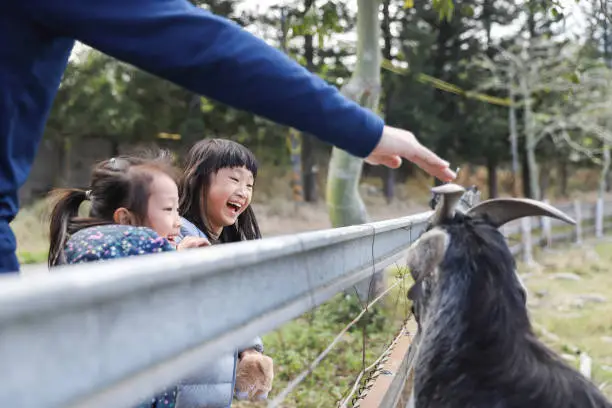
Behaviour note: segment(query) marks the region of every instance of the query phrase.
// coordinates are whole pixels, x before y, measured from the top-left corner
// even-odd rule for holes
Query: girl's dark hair
[[[253,175],[256,180],[258,165],[256,159],[252,152],[244,146],[231,140],[221,139],[204,139],[195,144],[190,150],[185,161],[184,172],[179,183],[179,193],[180,197],[179,212],[186,219],[198,227],[214,243],[215,239],[210,232],[208,221],[201,216],[205,213],[206,198],[211,184],[211,176],[223,168],[246,167]],[[239,215],[235,224],[223,228],[222,232],[219,237],[217,242],[234,242],[261,238],[261,233],[252,207],[250,204],[245,211]]]
[[[84,228],[115,223],[113,219],[114,212],[119,208],[123,207],[129,210],[135,217],[135,224],[142,225],[146,220],[148,201],[150,194],[149,188],[155,174],[160,172],[169,176],[176,181],[178,177],[168,152],[160,151],[158,155],[145,154],[138,156],[123,156],[109,159],[98,163],[93,169],[91,177],[89,190],[73,189],[55,189],[48,195],[52,202],[52,210],[50,216],[50,246],[48,258],[49,267],[65,263],[64,247],[71,235]],[[79,206],[86,200],[91,200],[91,208],[88,217],[79,217]]]

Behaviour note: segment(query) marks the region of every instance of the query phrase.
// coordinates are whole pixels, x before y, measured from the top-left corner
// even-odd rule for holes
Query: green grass
[[[367,312],[356,325],[343,336],[341,340],[327,356],[285,400],[281,407],[296,408],[324,408],[335,407],[339,401],[346,397],[363,367],[363,330],[365,326],[367,343],[365,357],[365,366],[372,364],[387,348],[398,332],[409,312],[406,292],[409,282],[409,275],[403,284],[397,286],[382,300]],[[273,398],[285,388],[287,384],[305,369],[361,311],[362,306],[355,295],[338,294],[329,301],[312,311],[305,314],[263,337],[266,353],[274,358],[275,378],[270,398]],[[236,402],[233,406],[240,407],[265,407],[267,403]],[[395,275],[399,275],[398,268],[389,272],[389,285],[397,281]]]
[[[24,251],[18,251],[17,256],[19,261],[21,265],[30,264],[38,264],[47,262],[48,254],[48,250],[35,251],[31,252],[26,250]]]
[[[46,262],[49,247],[48,238],[48,224],[47,220],[48,212],[45,200],[40,200],[34,205],[22,209],[11,224],[17,240],[17,256],[21,264],[25,264],[42,263]]]

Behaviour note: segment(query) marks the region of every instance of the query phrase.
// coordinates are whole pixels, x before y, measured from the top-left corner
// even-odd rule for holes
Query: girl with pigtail
[[[118,157],[103,161],[96,165],[92,173],[89,190],[71,189],[58,189],[52,192],[51,196],[55,202],[50,217],[50,248],[48,262],[50,267],[65,264],[72,264],[184,249],[208,245],[207,239],[191,237],[176,243],[180,227],[178,187],[175,181],[177,174],[167,154],[163,153],[157,157]],[[175,408],[177,386],[173,387],[141,404],[136,408]],[[79,217],[79,207],[86,200],[92,202],[88,217]]]
[[[177,173],[171,164],[168,155],[162,152],[158,157],[118,157],[100,162],[93,170],[89,190],[73,189],[56,189],[50,195],[54,203],[50,218],[50,247],[48,261],[50,267],[58,265],[117,258],[208,245],[206,240],[193,238],[183,241],[177,246],[176,239],[180,231],[180,218],[178,214],[178,189],[175,181]],[[79,217],[79,207],[86,200],[92,202],[88,217]]]

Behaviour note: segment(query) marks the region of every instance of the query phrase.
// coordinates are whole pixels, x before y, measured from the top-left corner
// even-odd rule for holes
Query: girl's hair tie
[[[91,201],[92,199],[92,192],[91,190],[87,190],[86,192],[85,190],[85,196],[86,200],[87,200]]]

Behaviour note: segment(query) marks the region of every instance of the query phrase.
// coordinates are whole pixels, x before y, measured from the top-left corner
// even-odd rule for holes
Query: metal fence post
[[[576,223],[575,232],[575,243],[577,244],[581,244],[582,242],[582,215],[581,204],[579,199],[576,199],[574,202],[575,219]]]
[[[552,247],[552,232],[551,219],[548,217],[541,217],[542,233],[542,235],[544,239],[544,246],[548,248]],[[546,202],[544,203],[550,204],[549,200],[547,199],[543,201]]]
[[[597,238],[603,237],[604,221],[604,201],[602,197],[599,197],[596,202],[595,221],[595,234]]]
[[[524,263],[529,264],[533,263],[533,254],[531,230],[531,217],[525,217],[521,219],[521,222],[522,250],[523,260]]]

